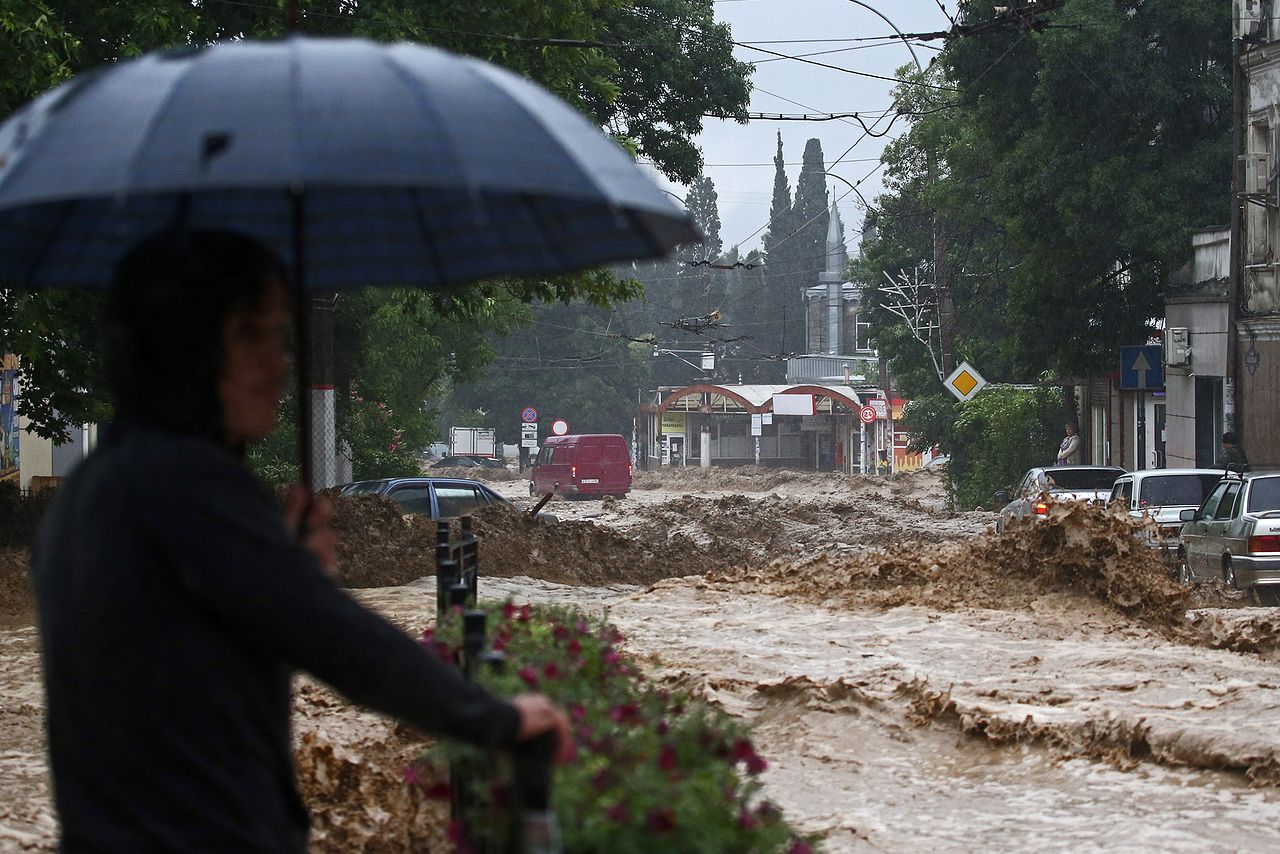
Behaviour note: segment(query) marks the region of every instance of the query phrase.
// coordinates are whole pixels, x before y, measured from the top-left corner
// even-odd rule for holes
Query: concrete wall
[[[1237,378],[1240,406],[1237,417],[1237,426],[1241,444],[1255,469],[1280,469],[1280,397],[1277,393],[1280,388],[1280,317],[1243,319],[1238,324],[1238,347],[1240,362]],[[1253,364],[1253,373],[1248,369]]]
[[[38,436],[29,430],[29,419],[22,417],[19,422],[22,427],[20,465],[20,488],[26,490],[30,488],[31,478],[36,476],[47,477],[53,475],[53,442]]]

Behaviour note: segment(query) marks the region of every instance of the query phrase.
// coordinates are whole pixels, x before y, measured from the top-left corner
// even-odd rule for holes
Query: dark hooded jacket
[[[398,629],[364,608],[324,575],[318,562],[293,539],[266,491],[235,454],[210,441],[128,423],[115,429],[60,489],[37,542],[33,563],[44,660],[50,759],[64,851],[302,851],[309,824],[295,785],[290,738],[290,673],[304,669],[360,703],[431,731],[486,745],[506,746],[515,740],[519,717],[514,708],[467,683]]]

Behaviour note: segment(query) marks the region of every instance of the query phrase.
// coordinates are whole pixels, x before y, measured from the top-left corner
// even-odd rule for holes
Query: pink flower
[[[774,821],[780,817],[780,812],[776,806],[771,801],[762,801],[757,807],[755,811],[756,816],[765,821]]]
[[[670,808],[663,808],[665,809],[651,811],[646,817],[646,824],[650,832],[657,834],[663,834],[669,832],[675,828],[675,816],[674,811]]]
[[[517,674],[526,684],[531,689],[536,689],[538,685],[538,676],[535,670],[529,666],[525,666],[519,670]]]
[[[621,660],[621,656],[609,646],[603,651],[602,659],[605,664],[616,664]]]
[[[585,707],[581,704],[572,704],[569,708],[571,719],[575,722],[581,722],[585,720],[586,714]]]
[[[608,769],[602,769],[592,776],[592,786],[597,793],[602,792],[610,786],[613,776]]]
[[[570,657],[576,659],[581,655],[582,649],[581,644],[577,638],[572,638],[567,645],[567,652]]]
[[[753,775],[762,773],[767,768],[767,764],[755,751],[750,741],[744,738],[740,738],[733,745],[733,759],[740,761],[745,761],[747,772]]]
[[[434,640],[435,634],[435,627],[429,627],[422,632],[422,641],[424,644],[428,644]]]
[[[758,823],[756,819],[750,813],[743,809],[738,818],[738,826],[745,830],[751,830],[755,829]]]
[[[628,823],[631,821],[627,805],[620,803],[605,808],[605,813],[606,817],[615,822],[622,824]]]
[[[589,624],[584,620],[579,620],[575,626],[576,633],[580,635],[586,635],[589,631]]]
[[[664,736],[669,732],[669,725],[665,719],[660,719],[656,727],[657,735]]]
[[[630,723],[635,722],[638,717],[639,707],[637,702],[632,702],[626,704],[615,706],[610,709],[610,716],[613,721],[620,723]]]
[[[423,783],[418,770],[414,765],[407,765],[401,769],[401,775],[405,782],[409,784],[421,787]]]
[[[529,603],[520,607],[517,619],[520,622],[527,622],[530,620],[531,610]]]
[[[679,766],[677,752],[673,745],[669,744],[664,744],[660,751],[658,761],[658,767],[665,772],[671,772],[677,770]]]
[[[812,849],[810,845],[803,841],[797,840],[788,850],[788,854],[812,854]]]
[[[511,601],[507,601],[503,606],[502,613],[504,619],[509,620],[513,617],[516,612],[516,608]]]
[[[555,662],[547,662],[544,666],[542,672],[543,678],[550,680],[555,680],[559,678],[561,674]]]
[[[427,798],[435,800],[450,800],[452,796],[452,791],[448,781],[437,781],[425,787],[424,792]]]
[[[570,634],[568,628],[560,624],[556,624],[553,630],[553,636],[556,641],[562,641],[568,638]]]

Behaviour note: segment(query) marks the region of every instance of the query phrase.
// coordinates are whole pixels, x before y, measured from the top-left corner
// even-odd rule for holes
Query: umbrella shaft
[[[296,333],[295,364],[297,379],[298,429],[298,451],[301,482],[310,494],[314,490],[313,439],[314,420],[312,410],[312,346],[312,306],[306,290],[304,257],[305,213],[302,193],[297,190],[290,190],[291,219],[293,307]]]

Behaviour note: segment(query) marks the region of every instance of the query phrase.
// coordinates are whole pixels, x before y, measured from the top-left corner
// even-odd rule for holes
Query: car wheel
[[[1179,556],[1178,577],[1178,582],[1185,586],[1190,586],[1194,583],[1194,579],[1184,554]]]
[[[1266,607],[1274,607],[1280,605],[1280,591],[1268,586],[1254,587],[1254,593],[1259,605]]]
[[[1229,558],[1224,564],[1223,575],[1226,585],[1233,590],[1240,590],[1236,576],[1234,568]]]

